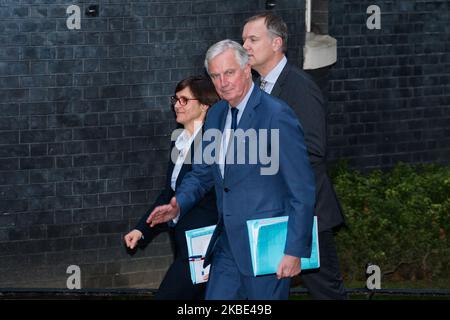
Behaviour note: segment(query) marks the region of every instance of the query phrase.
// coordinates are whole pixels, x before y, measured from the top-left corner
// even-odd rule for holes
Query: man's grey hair
[[[216,43],[209,48],[205,56],[204,65],[207,72],[209,75],[208,63],[218,55],[223,53],[229,49],[233,50],[237,61],[242,69],[248,64],[249,59],[248,55],[246,51],[242,46],[242,45],[230,39],[226,39]]]

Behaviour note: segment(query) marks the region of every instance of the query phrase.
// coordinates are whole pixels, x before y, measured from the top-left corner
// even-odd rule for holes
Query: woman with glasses
[[[201,143],[201,139],[195,139],[201,132],[208,108],[219,100],[218,96],[210,79],[202,76],[197,76],[184,79],[177,84],[174,95],[170,99],[176,115],[176,120],[184,129],[170,148],[172,157],[168,165],[165,188],[134,229],[127,234],[124,238],[127,248],[134,249],[139,244],[146,244],[158,234],[163,231],[169,231],[174,243],[174,261],[170,266],[156,294],[155,299],[203,299],[207,282],[194,285],[191,281],[185,231],[215,224],[217,223],[217,209],[214,189],[208,192],[202,200],[180,219],[171,221],[151,228],[146,222],[149,215],[156,206],[169,203],[174,194],[177,187],[181,182],[185,174],[191,170],[197,143]]]

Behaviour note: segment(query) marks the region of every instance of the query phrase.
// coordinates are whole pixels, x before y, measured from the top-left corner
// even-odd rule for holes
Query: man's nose
[[[243,43],[243,48],[247,50],[247,52],[249,48],[248,44],[248,42],[246,39]]]
[[[222,87],[226,87],[228,84],[228,82],[225,76],[223,75],[221,75],[220,78],[220,86]]]

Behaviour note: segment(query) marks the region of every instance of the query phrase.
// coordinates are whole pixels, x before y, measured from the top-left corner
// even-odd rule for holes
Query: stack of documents
[[[284,254],[285,245],[287,236],[288,216],[251,220],[247,221],[247,225],[249,237],[252,264],[255,277],[261,275],[272,274],[276,273],[279,264]],[[315,216],[313,221],[312,240],[312,249],[310,258],[301,258],[301,270],[320,268],[320,264],[318,234],[317,217]]]
[[[209,270],[210,266],[207,266],[207,268],[203,268],[203,264],[205,255],[207,249],[212,235],[216,226],[217,225],[209,226],[191,230],[185,231],[186,237],[188,250],[190,270],[191,274],[191,279],[194,284],[202,283],[207,281],[209,274]]]

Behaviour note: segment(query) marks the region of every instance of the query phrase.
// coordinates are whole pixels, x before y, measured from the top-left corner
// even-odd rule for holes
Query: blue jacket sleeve
[[[176,191],[176,199],[178,204],[180,208],[180,218],[185,214],[199,201],[204,197],[206,193],[210,191],[214,185],[214,180],[212,172],[212,165],[204,164],[193,164],[190,172],[185,175],[181,183],[178,187]]]

